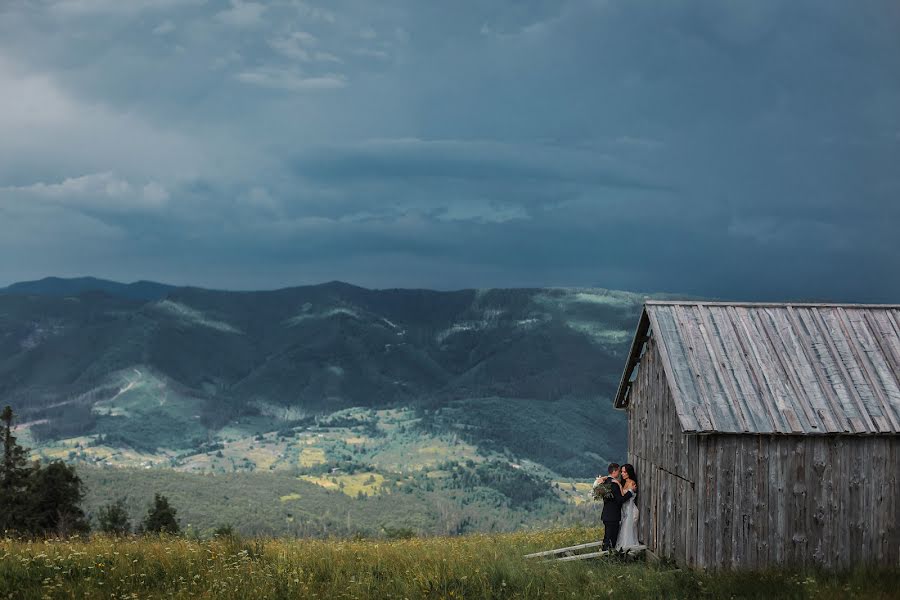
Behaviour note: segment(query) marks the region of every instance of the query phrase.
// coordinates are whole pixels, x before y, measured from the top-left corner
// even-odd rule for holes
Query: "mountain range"
[[[269,291],[229,292],[142,282],[124,284],[91,278],[51,279],[15,284],[0,291],[0,404],[11,404],[19,417],[19,433],[40,457],[64,459],[88,467],[157,467],[193,473],[235,473],[269,471],[290,474],[338,492],[374,495],[400,472],[427,471],[439,480],[461,464],[476,474],[485,465],[508,465],[546,481],[591,477],[610,459],[624,457],[626,435],[623,416],[610,403],[645,295],[610,290],[557,288],[442,291],[403,289],[370,290],[339,282]],[[490,471],[490,482],[507,477]],[[351,477],[364,472],[366,485]]]

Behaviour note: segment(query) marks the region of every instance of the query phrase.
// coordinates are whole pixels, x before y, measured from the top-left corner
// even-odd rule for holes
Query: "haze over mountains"
[[[56,457],[87,466],[163,467],[195,473],[281,472],[314,479],[337,469],[346,476],[365,471],[367,486],[349,478],[334,487],[360,485],[356,495],[378,495],[380,486],[397,474],[419,470],[439,479],[459,465],[512,465],[542,480],[591,477],[609,459],[622,457],[625,447],[624,418],[610,403],[644,296],[598,289],[497,289],[442,292],[423,290],[370,290],[339,282],[261,292],[226,292],[142,282],[125,284],[92,279],[50,279],[13,285],[0,292],[0,402],[16,409],[24,438],[42,457]],[[309,480],[326,489],[332,480]]]

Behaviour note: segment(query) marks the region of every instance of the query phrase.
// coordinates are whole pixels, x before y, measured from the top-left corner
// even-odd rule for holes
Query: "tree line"
[[[90,533],[90,520],[80,506],[84,496],[83,484],[74,467],[58,459],[45,464],[29,460],[29,451],[18,443],[13,427],[14,414],[10,406],[6,406],[0,414],[0,432],[3,454],[0,463],[0,535],[13,534],[36,536],[65,536]],[[134,533],[180,533],[176,510],[164,495],[157,493],[144,518],[135,529]],[[133,532],[123,498],[102,507],[97,514],[98,530],[115,535],[127,535]]]

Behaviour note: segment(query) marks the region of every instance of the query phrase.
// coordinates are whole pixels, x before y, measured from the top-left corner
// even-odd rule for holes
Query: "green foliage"
[[[415,531],[407,527],[396,528],[396,527],[386,526],[382,528],[384,537],[391,540],[402,539],[411,539],[417,536],[416,535]]]
[[[29,502],[28,493],[29,481],[33,471],[28,462],[28,452],[18,444],[12,428],[14,417],[11,407],[6,406],[0,415],[0,422],[2,422],[2,433],[3,455],[0,464],[0,508],[0,532],[22,528],[23,524],[28,521]]]
[[[44,466],[28,466],[28,451],[19,445],[11,430],[14,417],[11,407],[6,406],[0,415],[2,426],[3,459],[0,463],[0,516],[0,531],[16,531],[20,533],[43,535],[68,535],[72,533],[87,533],[89,526],[80,505],[84,495],[81,481],[74,468],[60,461],[54,461]]]
[[[171,503],[177,507],[182,524],[190,524],[202,537],[210,537],[222,523],[232,524],[236,533],[245,536],[276,536],[309,537],[362,535],[377,537],[387,528],[408,529],[423,535],[458,533],[469,531],[510,531],[523,527],[530,528],[552,524],[594,522],[598,515],[591,510],[579,511],[552,496],[547,496],[527,504],[511,504],[510,498],[490,487],[479,486],[466,489],[454,483],[450,477],[432,478],[427,471],[408,477],[386,479],[380,494],[360,500],[337,491],[331,491],[283,472],[233,473],[210,475],[175,472],[171,470],[79,467],[87,489],[85,509],[93,514],[123,489],[129,490],[127,509],[133,521],[142,519],[147,512],[140,499],[153,497],[155,491],[164,490]]]
[[[180,532],[179,522],[176,518],[176,509],[170,505],[167,497],[156,492],[153,501],[142,524],[142,531],[146,533],[162,533],[176,535]]]
[[[430,432],[454,431],[468,441],[488,450],[530,459],[566,477],[588,477],[596,474],[597,467],[622,456],[626,445],[627,430],[624,413],[607,408],[606,401],[584,398],[571,399],[567,398],[552,402],[524,399],[498,398],[494,397],[455,401],[436,411],[421,411],[421,427]]]
[[[131,525],[126,507],[125,498],[121,498],[116,501],[101,507],[97,514],[98,527],[101,532],[111,535],[128,535],[131,531]]]
[[[163,537],[131,538],[97,537],[89,541],[73,540],[38,544],[0,538],[0,596],[27,600],[48,598],[219,598],[223,599],[356,598],[362,600],[392,598],[554,599],[559,598],[668,598],[690,599],[749,598],[768,599],[787,598],[827,600],[895,598],[900,585],[900,569],[863,569],[847,572],[783,571],[709,573],[612,560],[547,563],[522,559],[523,554],[600,539],[602,530],[581,528],[502,534],[383,540],[249,540],[225,537],[204,541]]]
[[[29,486],[29,507],[28,523],[31,532],[43,535],[55,534],[65,536],[75,533],[87,533],[90,528],[80,504],[84,496],[82,481],[76,473],[74,468],[60,461],[54,461],[35,470],[30,477]]]
[[[190,447],[197,436],[205,436],[205,430],[195,422],[175,417],[162,409],[150,409],[142,412],[140,418],[112,417],[103,416],[98,419],[97,430],[105,436],[106,443],[115,446],[129,447],[139,451],[154,453],[160,447]]]
[[[453,463],[442,465],[442,468],[451,470],[450,485],[462,489],[469,489],[477,487],[486,487],[495,490],[507,498],[511,507],[528,507],[538,500],[554,497],[549,481],[540,479],[519,468],[515,468],[508,463],[494,460],[477,464],[470,462],[464,465]]]
[[[235,537],[236,533],[234,530],[233,526],[229,524],[230,525],[221,525],[215,529],[213,533],[213,537]]]
[[[441,414],[431,425],[449,430],[458,425],[471,442],[488,449],[507,448],[565,475],[592,476],[595,457],[620,456],[624,451],[623,419],[597,398],[613,394],[643,296],[603,290],[544,290],[538,289],[431,292],[416,290],[370,290],[334,283],[272,292],[232,293],[193,289],[167,289],[167,300],[147,304],[125,297],[86,293],[75,298],[0,294],[0,339],[11,340],[0,347],[0,398],[16,398],[25,420],[36,421],[31,433],[40,441],[101,433],[108,444],[153,453],[158,447],[183,451],[238,420],[255,419],[264,428],[251,432],[287,431],[305,419],[351,407],[420,407]],[[372,438],[382,434],[372,423],[349,424]],[[504,428],[503,417],[516,421]]]

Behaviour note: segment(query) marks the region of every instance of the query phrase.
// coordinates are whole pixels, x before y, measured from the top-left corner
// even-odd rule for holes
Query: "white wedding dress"
[[[639,511],[635,503],[636,495],[634,492],[631,497],[622,505],[622,513],[621,526],[616,545],[617,550],[639,544],[638,538],[637,523]]]

